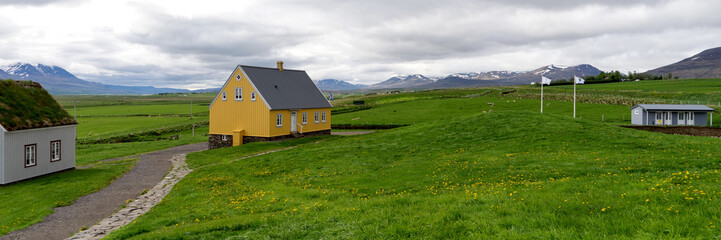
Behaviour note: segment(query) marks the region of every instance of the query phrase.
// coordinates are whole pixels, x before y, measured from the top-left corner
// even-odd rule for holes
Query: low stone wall
[[[209,137],[208,147],[209,149],[213,149],[227,147],[231,147],[233,144],[233,136],[231,135],[225,135],[227,138],[227,140],[222,140],[223,135],[219,134],[210,134]]]
[[[688,126],[621,126],[623,127],[647,131],[663,133],[670,134],[683,135],[696,136],[700,136],[721,137],[721,128],[708,127]]]

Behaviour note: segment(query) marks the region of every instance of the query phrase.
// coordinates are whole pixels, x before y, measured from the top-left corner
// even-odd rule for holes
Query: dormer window
[[[235,88],[235,101],[242,101],[242,87],[238,87],[240,88]]]

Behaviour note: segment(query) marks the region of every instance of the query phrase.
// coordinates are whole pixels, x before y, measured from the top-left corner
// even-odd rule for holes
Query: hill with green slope
[[[165,200],[135,222],[112,234],[110,238],[260,238],[308,239],[329,238],[436,238],[562,238],[567,239],[590,238],[654,239],[663,238],[705,238],[720,235],[717,226],[721,214],[719,174],[721,154],[718,150],[721,139],[667,135],[632,130],[588,120],[576,120],[563,116],[523,111],[506,110],[449,117],[441,121],[430,121],[396,129],[359,136],[326,139],[266,155],[234,161],[259,150],[254,143],[232,148],[189,154],[188,161],[195,171],[178,184]]]

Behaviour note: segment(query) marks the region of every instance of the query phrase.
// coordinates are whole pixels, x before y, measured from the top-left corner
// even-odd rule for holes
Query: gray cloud
[[[46,54],[61,54],[63,60],[94,66],[94,70],[79,74],[87,79],[116,84],[171,86],[215,86],[221,84],[236,64],[274,66],[275,60],[284,60],[289,68],[306,69],[313,78],[336,78],[361,83],[377,82],[396,74],[410,74],[443,75],[455,72],[501,70],[529,70],[547,64],[571,64],[590,63],[605,70],[642,71],[674,62],[704,49],[717,46],[721,31],[721,15],[715,12],[721,8],[721,2],[708,0],[635,0],[592,1],[588,0],[512,1],[491,0],[483,1],[448,0],[386,1],[307,1],[282,0],[269,2],[248,3],[248,7],[227,12],[222,5],[215,9],[219,14],[186,15],[174,13],[161,4],[131,3],[134,13],[127,21],[134,23],[131,31],[115,32],[112,26],[89,33],[93,38],[67,43],[54,49],[49,40]],[[14,28],[4,30],[0,24],[0,43],[11,49],[22,49]],[[24,51],[19,50],[3,57],[8,61],[26,61],[43,57],[23,56]],[[33,0],[31,6],[67,1]]]
[[[4,1],[0,1],[0,6],[5,5],[26,6],[39,6],[58,3],[61,3],[78,2],[82,0],[2,0]]]

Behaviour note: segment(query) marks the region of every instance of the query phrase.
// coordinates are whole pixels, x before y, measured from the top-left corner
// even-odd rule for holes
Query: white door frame
[[[291,117],[290,122],[291,132],[297,132],[297,111],[291,111]]]

